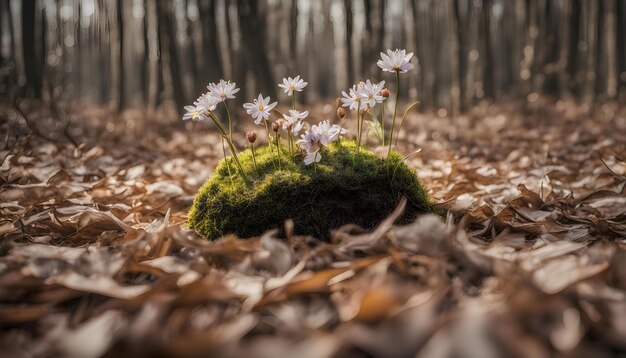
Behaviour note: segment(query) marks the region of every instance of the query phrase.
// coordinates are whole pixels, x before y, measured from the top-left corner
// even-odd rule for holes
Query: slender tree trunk
[[[483,54],[484,58],[483,77],[483,88],[485,97],[489,98],[493,98],[494,94],[493,85],[493,64],[492,55],[491,32],[491,22],[492,0],[484,0],[482,6],[482,15],[481,22],[483,26],[482,30],[483,32]]]
[[[346,68],[347,78],[349,86],[355,83],[354,79],[353,68],[354,70],[353,62],[354,60],[352,43],[353,31],[353,19],[352,0],[344,0],[345,19],[346,47]]]
[[[149,103],[150,99],[150,90],[149,92],[150,84],[149,86],[150,53],[148,19],[149,16],[148,11],[148,0],[143,0],[144,15],[142,19],[143,50],[143,57],[141,63],[141,86],[143,98],[144,103]]]
[[[248,59],[255,59],[250,63],[257,81],[257,85],[264,94],[276,97],[276,89],[269,60],[267,56],[265,41],[265,29],[266,27],[264,23],[265,15],[264,11],[259,7],[265,4],[255,0],[238,0],[238,13],[242,36],[243,44]]]
[[[616,7],[617,27],[616,45],[617,59],[617,78],[618,102],[624,103],[626,100],[626,2],[623,0],[615,0]]]
[[[580,67],[580,62],[579,58],[580,54],[579,48],[581,19],[581,0],[572,0],[572,9],[569,21],[569,28],[570,34],[568,46],[568,58],[566,70],[569,79],[568,82],[568,91],[576,98],[580,95],[579,86],[578,71]]]
[[[118,54],[119,55],[118,62],[118,73],[119,79],[118,86],[118,98],[117,102],[119,111],[123,110],[127,104],[125,90],[125,72],[124,70],[125,60],[124,41],[125,43],[124,14],[123,8],[124,4],[123,0],[117,0],[117,24],[119,37],[118,40],[119,51]]]
[[[174,17],[171,1],[156,1],[159,26],[159,47],[161,55],[161,65],[164,70],[166,65],[169,70],[168,72],[171,83],[174,100],[178,108],[182,108],[185,104],[185,95],[180,74],[179,59],[175,40]]]
[[[458,43],[458,70],[459,88],[460,110],[463,111],[466,109],[466,103],[465,99],[466,87],[467,58],[466,37],[464,34],[466,30],[467,12],[463,17],[460,1],[462,0],[454,0],[454,8],[456,36]]]
[[[202,73],[203,83],[206,82],[215,81],[224,75],[223,65],[219,53],[220,49],[218,44],[216,14],[217,0],[202,0],[199,5],[200,7],[200,19],[202,31],[202,39],[204,54],[205,65],[202,68]]]
[[[12,84],[10,83],[9,74],[4,76],[0,77],[0,102],[7,99],[8,90]],[[6,2],[0,2],[0,39],[4,39],[5,35],[4,26],[5,28],[5,5],[9,4]],[[7,58],[5,58],[1,48],[0,49],[0,70],[4,71],[10,68],[11,64]]]
[[[22,0],[22,44],[24,65],[25,67],[26,81],[25,90],[36,99],[41,98],[42,83],[41,70],[38,65],[36,45],[37,46],[35,29],[36,13],[36,0]]]
[[[290,54],[289,63],[290,73],[297,73],[297,47],[298,15],[298,11],[297,0],[291,0],[289,23],[290,32],[289,37],[289,56]]]

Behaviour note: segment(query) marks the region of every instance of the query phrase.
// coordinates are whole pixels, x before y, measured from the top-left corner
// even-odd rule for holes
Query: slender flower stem
[[[385,102],[384,100],[381,104],[381,121],[382,139],[382,145],[384,148],[385,144],[385,119],[384,115],[385,109]]]
[[[414,107],[418,105],[421,102],[417,101],[416,101],[406,108],[404,113],[399,124],[398,130],[398,134],[401,131],[405,118],[410,110]],[[395,146],[397,146],[397,143],[399,135],[397,136],[396,137],[394,143]]]
[[[218,130],[224,139],[225,139],[229,146],[229,148],[234,159],[244,179],[247,179],[245,172],[239,161],[237,153],[235,148],[231,140],[229,140],[225,130],[219,120],[215,115],[214,113],[210,112],[209,113],[211,118],[218,129]]]
[[[281,169],[281,160],[279,144],[279,132],[277,131],[275,136],[276,140],[276,146],[278,155],[278,159],[279,169]]]
[[[394,129],[395,125],[395,121],[397,110],[398,101],[399,93],[399,71],[396,71],[396,91],[394,109],[392,123],[390,131],[389,147],[388,152],[388,159],[389,157],[391,152],[393,141]]]
[[[295,110],[296,106],[296,99],[295,97],[296,95],[294,90],[292,97],[292,110]]]
[[[230,113],[229,108],[226,101],[223,102],[227,113],[228,122],[229,132],[229,139],[232,144],[232,124],[231,117]]]
[[[294,157],[294,153],[293,142],[294,142],[292,134],[290,130],[287,131],[288,135],[289,143],[290,156],[293,157]]]
[[[255,167],[255,171],[258,172],[257,164],[256,160],[255,149],[254,143],[250,143],[251,147],[252,154],[254,166]]]
[[[360,118],[361,116],[360,105],[360,101],[358,102],[357,111],[357,152],[358,154],[360,150],[361,136],[361,122]]]
[[[317,160],[318,152],[315,152],[314,163],[314,172],[317,173]]]
[[[230,162],[228,160],[226,153],[225,143],[225,139],[222,135],[222,144],[224,160],[226,164],[228,172],[228,174],[232,185],[232,175],[230,166]]]
[[[265,119],[264,121],[265,123],[268,139],[268,144],[269,146],[271,151],[273,151],[273,149],[271,145],[272,140],[271,135],[269,124],[269,120]]]

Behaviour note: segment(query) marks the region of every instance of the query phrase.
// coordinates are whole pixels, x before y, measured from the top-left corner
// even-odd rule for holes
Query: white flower
[[[388,49],[387,54],[381,53],[381,60],[378,61],[377,64],[383,71],[405,73],[413,68],[413,66],[410,62],[413,55],[412,52],[407,54],[405,49],[401,50],[396,49],[395,51]]]
[[[303,151],[304,149],[308,154],[313,153],[319,151],[320,147],[319,142],[319,137],[317,133],[312,130],[308,130],[303,134],[301,135],[301,139],[297,141]]]
[[[339,139],[340,134],[344,134],[347,133],[347,130],[336,124],[334,125],[330,125],[330,122],[328,120],[320,122],[318,125],[312,125],[312,131],[317,133],[319,140],[320,144],[326,146],[331,143]]]
[[[287,130],[290,128],[292,134],[298,134],[305,124],[302,122],[308,115],[308,111],[301,112],[297,110],[289,110],[289,115],[284,116],[285,121],[282,122],[283,128],[285,130]]]
[[[259,94],[258,98],[253,100],[253,103],[246,103],[242,105],[246,110],[255,120],[255,124],[259,125],[264,120],[268,119],[270,115],[270,111],[278,104],[275,102],[270,104],[270,96],[264,98],[262,94]]]
[[[318,151],[314,151],[316,152],[309,153],[305,156],[304,161],[305,165],[309,165],[313,163],[313,162],[317,162],[316,163],[321,161],[321,153],[320,155]]]
[[[289,77],[287,78],[283,78],[283,82],[282,84],[278,84],[279,87],[283,89],[285,93],[289,96],[293,95],[294,91],[296,91],[300,92],[307,86],[308,82],[306,82],[300,78],[300,74],[294,78]]]
[[[311,129],[306,131],[297,142],[303,150],[305,150],[307,154],[304,160],[305,165],[309,165],[315,162],[319,162],[321,159],[320,149],[339,139],[340,134],[345,134],[347,130],[338,125],[331,125],[329,121],[323,121],[317,125],[313,125]]]
[[[220,80],[218,84],[210,83],[207,87],[210,95],[217,98],[221,101],[225,101],[227,99],[235,99],[234,93],[235,95],[240,89],[236,87],[236,83],[228,81]]]
[[[202,110],[203,112],[207,112],[214,111],[217,105],[220,101],[218,98],[212,96],[208,93],[202,95],[193,103],[197,108]]]
[[[342,96],[345,98],[341,98],[344,107],[349,107],[350,110],[357,110],[361,105],[361,101],[362,97],[358,90],[356,85],[354,85],[350,88],[347,94],[346,91],[342,91]]]
[[[189,105],[184,107],[185,111],[188,111],[183,115],[182,120],[187,120],[191,119],[195,121],[196,120],[203,120],[207,118],[206,114],[205,116],[205,111],[201,108],[194,106]]]
[[[287,121],[292,122],[299,121],[304,119],[308,116],[309,112],[307,111],[301,112],[297,110],[289,110],[289,115],[285,115],[284,117]]]
[[[292,125],[291,129],[291,133],[295,135],[296,135],[301,131],[304,126],[304,122],[300,121],[299,121]]]
[[[361,83],[357,90],[361,98],[361,104],[372,108],[378,103],[382,103],[384,99],[380,91],[384,88],[385,80],[378,83],[372,83],[369,79],[365,82],[361,82]]]

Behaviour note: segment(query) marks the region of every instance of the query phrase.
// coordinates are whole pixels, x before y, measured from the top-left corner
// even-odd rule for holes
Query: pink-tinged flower
[[[338,125],[331,125],[329,121],[323,121],[317,125],[313,125],[310,130],[306,131],[297,142],[300,146],[302,150],[306,151],[307,154],[304,160],[305,165],[309,165],[315,162],[319,162],[322,156],[319,152],[322,147],[326,146],[335,141],[338,140],[340,135],[347,133],[347,130]]]

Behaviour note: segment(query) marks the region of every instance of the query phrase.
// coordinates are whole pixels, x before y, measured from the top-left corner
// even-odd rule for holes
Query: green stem
[[[209,112],[211,118],[218,129],[218,130],[224,139],[225,138],[229,146],[229,148],[234,159],[244,179],[247,179],[245,172],[239,161],[237,153],[233,144],[228,138],[225,130],[219,120],[215,115],[213,112]]]
[[[357,152],[358,154],[360,150],[361,134],[360,115],[361,117],[360,110],[360,103],[357,107]]]
[[[296,108],[296,101],[295,97],[296,95],[295,89],[292,96],[292,110],[295,110]]]
[[[251,143],[251,148],[253,160],[254,168],[255,166],[255,170],[258,174],[258,171],[256,159],[254,143]]]
[[[281,160],[279,144],[279,131],[276,131],[276,136],[275,134],[276,142],[276,146],[278,155],[278,159],[279,169],[281,169],[281,164],[280,160]]]
[[[229,109],[227,104],[225,100],[224,102],[223,102],[227,113],[229,132],[229,139],[232,143],[232,123]]]
[[[407,107],[403,115],[399,124],[398,131],[399,134],[401,130],[406,116],[411,109],[416,106],[421,102],[417,101],[413,103],[408,107]],[[397,135],[395,140],[394,143],[395,146],[397,146],[397,143],[399,135]]]
[[[385,102],[384,100],[381,104],[382,108],[381,109],[381,121],[382,139],[382,145],[384,148],[385,144],[385,121],[384,114],[385,106]]]
[[[314,162],[314,172],[317,173],[317,167],[316,162],[317,164],[317,158],[318,152],[315,153]]]
[[[272,141],[271,136],[271,134],[269,124],[269,120],[265,119],[264,121],[265,123],[268,139],[268,144],[270,148],[271,151],[273,151],[272,146],[270,145]]]
[[[232,185],[232,175],[230,166],[230,162],[228,160],[226,153],[225,143],[225,139],[222,135],[222,144],[224,160],[226,164],[228,172],[228,174]]]
[[[399,93],[399,73],[400,72],[396,71],[396,91],[394,109],[392,123],[390,131],[389,147],[388,152],[388,158],[389,158],[392,148],[395,123]]]

